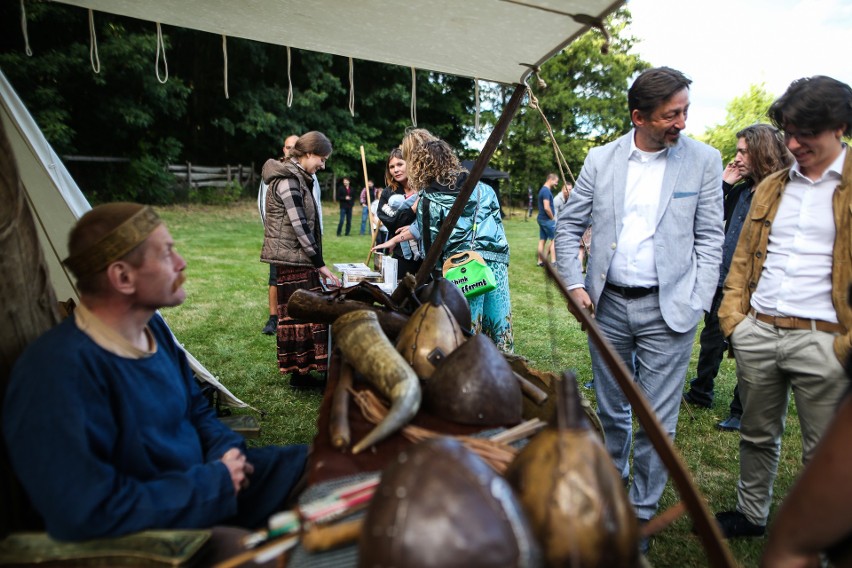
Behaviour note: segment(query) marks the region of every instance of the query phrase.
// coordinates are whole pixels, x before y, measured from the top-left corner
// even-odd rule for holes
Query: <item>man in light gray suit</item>
[[[628,105],[634,129],[614,142],[590,151],[567,205],[557,220],[556,246],[559,271],[575,300],[595,317],[598,326],[621,357],[669,435],[674,438],[683,386],[697,324],[710,306],[718,281],[723,241],[722,164],[719,151],[681,135],[687,117],[690,80],[676,70],[663,67],[642,72],[628,91]],[[596,348],[589,342],[599,415],[606,435],[606,446],[626,484],[629,478],[629,456],[632,434],[630,405]],[[667,479],[667,471],[641,428],[636,436],[633,463],[633,482],[628,494],[641,522],[653,516]],[[593,222],[594,230],[585,283],[577,253],[584,230]]]

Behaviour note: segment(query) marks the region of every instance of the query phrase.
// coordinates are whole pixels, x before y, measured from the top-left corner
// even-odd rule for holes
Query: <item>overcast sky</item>
[[[852,29],[852,0],[628,0],[627,5],[633,16],[632,34],[640,40],[634,50],[654,66],[666,65],[682,71],[692,79],[690,109],[686,132],[695,135],[703,133],[706,128],[725,120],[725,106],[732,99],[745,93],[750,84],[765,83],[766,90],[776,96],[781,94],[792,81],[801,77],[822,74],[852,85],[852,44],[849,40]]]

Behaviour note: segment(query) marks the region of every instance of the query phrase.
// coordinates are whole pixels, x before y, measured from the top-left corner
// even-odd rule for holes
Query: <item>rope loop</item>
[[[165,50],[164,40],[160,22],[156,22],[157,36],[157,48],[155,66],[156,77],[161,84],[165,84],[168,80],[168,67]],[[162,56],[164,67],[164,77],[161,77],[159,67],[160,54],[162,50]]]
[[[226,99],[229,99],[228,80],[228,61],[227,40],[227,36],[224,34],[222,34],[223,65],[224,69],[223,70],[224,92]]]
[[[90,63],[95,74],[100,74],[100,65],[97,42],[96,31],[94,20],[94,13],[92,9],[88,9],[88,13],[90,38]]]
[[[475,119],[474,130],[479,133],[480,129],[480,91],[479,82],[478,78],[474,78],[474,82],[475,90],[474,88],[475,106]]]
[[[412,65],[411,70],[411,101],[410,110],[412,126],[417,129],[416,87],[416,70]]]
[[[21,14],[21,25],[24,39],[25,43],[25,51],[26,55],[31,57],[33,54],[32,50],[31,50],[28,38],[28,27],[27,22],[25,5],[24,0],[20,0]]]
[[[291,48],[287,45],[287,69],[288,87],[287,106],[289,109],[292,105],[293,99],[293,86],[291,76]]]
[[[349,69],[349,81],[350,85],[349,102],[349,108],[351,116],[354,117],[355,115],[355,97],[354,74],[354,62],[352,57],[348,57]]]

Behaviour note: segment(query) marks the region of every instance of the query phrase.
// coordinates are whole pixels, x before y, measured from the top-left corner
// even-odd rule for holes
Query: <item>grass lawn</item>
[[[264,412],[260,444],[310,443],[316,432],[315,420],[321,395],[291,391],[277,369],[274,338],[259,333],[268,316],[267,297],[268,265],[258,262],[263,230],[253,201],[229,206],[178,206],[159,209],[188,264],[186,288],[189,296],[182,306],[164,311],[164,315],[180,341],[238,397]],[[539,229],[534,219],[526,220],[522,209],[507,210],[506,229],[513,254],[509,272],[512,299],[516,352],[529,358],[537,368],[556,371],[574,369],[582,384],[592,379],[585,335],[567,310],[557,291],[547,283],[535,257]],[[716,402],[710,411],[682,407],[676,444],[712,511],[734,508],[738,472],[738,434],[717,431],[714,424],[725,418],[736,379],[733,361],[725,359],[717,381]],[[654,566],[706,566],[702,547],[690,531],[691,523],[685,516],[655,538],[648,558]],[[338,210],[335,204],[325,203],[325,263],[366,261],[370,237],[357,235],[360,224],[360,208],[353,212],[353,236],[335,237]],[[800,469],[801,445],[795,407],[791,404],[778,472],[772,515]],[[764,541],[751,539],[730,542],[734,557],[744,566],[757,566]],[[670,483],[661,501],[661,510],[679,501]],[[688,376],[693,376],[699,347],[696,339]],[[594,400],[593,390],[582,388],[585,395]]]

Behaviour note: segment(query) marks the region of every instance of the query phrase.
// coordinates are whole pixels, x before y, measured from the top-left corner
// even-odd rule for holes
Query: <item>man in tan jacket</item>
[[[797,163],[768,177],[757,188],[727,277],[719,317],[722,333],[729,338],[737,363],[738,384],[744,408],[741,424],[740,465],[736,510],[715,515],[726,537],[762,536],[765,532],[791,387],[794,393],[802,433],[803,461],[807,463],[849,384],[842,367],[852,341],[852,311],[846,301],[847,288],[852,278],[852,255],[850,251],[852,157],[841,137],[852,135],[852,87],[828,77],[819,76],[797,80],[771,105],[768,115],[784,134],[785,142]]]

